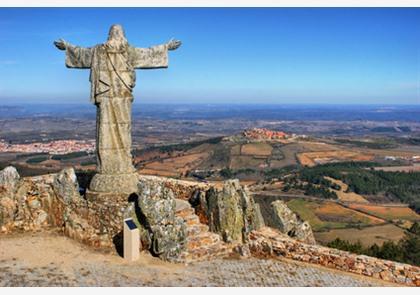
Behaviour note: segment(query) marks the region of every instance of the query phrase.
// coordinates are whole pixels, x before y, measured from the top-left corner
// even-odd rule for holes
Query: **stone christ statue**
[[[146,48],[133,47],[128,43],[121,25],[112,25],[109,32],[108,40],[104,43],[88,48],[75,46],[61,39],[53,43],[58,49],[66,51],[66,66],[69,68],[90,69],[91,95],[91,102],[97,106],[96,146],[97,164],[97,173],[90,182],[89,190],[95,192],[124,193],[132,193],[137,191],[138,176],[132,162],[131,147],[131,107],[133,100],[132,92],[136,82],[135,69],[168,68],[168,50],[176,50],[182,43],[177,40],[172,40],[165,44]]]

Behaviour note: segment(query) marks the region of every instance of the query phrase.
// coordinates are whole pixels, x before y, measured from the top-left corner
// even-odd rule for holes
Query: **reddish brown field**
[[[146,164],[144,168],[139,170],[140,173],[153,175],[166,176],[180,176],[184,174],[188,170],[199,164],[202,160],[203,161],[208,155],[207,151],[202,153],[198,153],[185,155],[166,159],[160,161],[156,161]]]
[[[420,171],[420,165],[414,165],[412,166],[399,166],[381,167],[376,167],[373,169],[377,170],[395,172],[393,171],[407,172]]]
[[[373,226],[360,229],[353,228],[343,229],[333,229],[326,232],[315,232],[314,234],[317,241],[325,244],[337,238],[347,240],[353,243],[359,241],[366,247],[373,245],[375,243],[381,245],[386,241],[392,241],[397,242],[405,236],[404,230],[394,225],[390,224],[385,224],[383,225]]]
[[[333,151],[307,152],[297,154],[297,157],[301,165],[307,166],[311,167],[317,164],[321,164],[340,161],[369,161],[373,160],[374,156],[373,154],[363,154],[358,152],[342,150],[335,150]]]
[[[420,215],[415,213],[414,211],[407,207],[402,207],[384,206],[378,205],[356,204],[350,204],[349,207],[378,217],[388,220],[393,220],[398,219],[415,221],[420,219]]]
[[[324,220],[346,222],[353,222],[356,220],[363,223],[372,225],[385,223],[386,222],[382,219],[375,217],[359,212],[346,208],[336,203],[330,202],[325,202],[323,205],[315,209],[315,213],[320,219]]]
[[[241,153],[242,155],[261,156],[270,156],[272,151],[272,146],[266,143],[250,143],[248,144],[242,145],[241,149]]]
[[[354,203],[352,202],[359,203],[369,203],[364,197],[360,195],[353,192],[346,192],[348,188],[347,184],[339,180],[329,177],[324,177],[324,178],[329,180],[334,183],[339,185],[341,188],[340,190],[330,189],[330,190],[335,192],[337,195],[339,200],[343,202],[349,202]]]

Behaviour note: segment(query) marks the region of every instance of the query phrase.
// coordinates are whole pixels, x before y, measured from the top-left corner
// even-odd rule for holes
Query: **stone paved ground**
[[[189,265],[176,265],[163,262],[158,259],[143,253],[139,261],[129,264],[115,254],[94,251],[54,232],[49,233],[21,234],[10,236],[0,236],[0,286],[153,286],[393,286],[381,281],[307,264],[286,260],[242,259],[223,259],[193,263]]]

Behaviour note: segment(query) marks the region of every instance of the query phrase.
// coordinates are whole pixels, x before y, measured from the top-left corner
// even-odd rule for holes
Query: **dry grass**
[[[352,228],[344,229],[333,229],[327,232],[321,232],[315,233],[316,240],[320,242],[325,244],[337,238],[339,238],[343,240],[347,240],[353,243],[359,241],[365,246],[370,246],[374,244],[382,245],[386,241],[398,241],[404,237],[404,230],[394,225],[390,224],[384,224],[386,225],[381,225],[369,227],[361,229]]]
[[[241,145],[237,144],[239,145],[233,145],[235,146],[231,147],[231,151],[230,152],[231,156],[239,156],[241,153]]]
[[[242,180],[240,181],[241,185],[243,185],[248,186],[253,185],[257,182],[254,180]]]
[[[420,165],[414,165],[412,166],[400,166],[382,167],[376,167],[373,169],[377,170],[394,172],[396,171],[405,172],[420,171]]]
[[[376,225],[384,223],[383,220],[344,207],[339,204],[332,202],[323,202],[311,201],[300,199],[293,199],[287,203],[291,210],[295,212],[304,220],[309,222],[314,231],[322,231],[327,229],[342,228],[350,226],[360,225],[364,226],[369,225]]]
[[[188,170],[194,167],[200,163],[209,156],[207,152],[202,153],[188,154],[186,155],[165,159],[161,161],[156,161],[146,164],[144,168],[139,170],[140,173],[152,175],[167,176],[178,176],[184,173]]]
[[[181,173],[174,171],[157,170],[153,169],[140,169],[139,172],[141,174],[158,176],[173,177],[179,177]]]
[[[359,210],[367,213],[390,221],[398,219],[405,220],[413,221],[420,220],[420,215],[416,213],[408,207],[398,207],[379,205],[352,204],[348,206],[353,209]]]
[[[308,166],[310,167],[318,164],[322,164],[341,161],[369,161],[373,160],[374,156],[373,154],[365,154],[353,151],[341,150],[335,150],[331,151],[309,152],[300,153],[296,155],[301,165]]]
[[[340,190],[330,189],[330,190],[335,192],[337,195],[339,200],[343,202],[367,203],[369,203],[364,197],[360,195],[353,192],[345,192],[348,188],[347,184],[339,180],[329,177],[323,177],[326,179],[340,186],[341,188]]]
[[[236,156],[231,158],[230,164],[230,168],[232,169],[251,168],[262,168],[266,163],[266,159],[256,159],[252,156]]]
[[[260,142],[258,143],[251,143],[242,145],[241,150],[241,154],[244,155],[266,156],[270,156],[272,151],[272,146],[266,143]]]
[[[322,220],[333,221],[337,220],[338,221],[350,223],[359,223],[367,225],[375,225],[384,223],[385,221],[382,219],[375,217],[346,208],[336,203],[332,202],[325,202],[319,207],[315,210],[315,214]]]
[[[308,166],[311,167],[315,165],[314,161],[309,157],[308,153],[299,153],[298,155],[297,153],[297,158],[300,164],[304,166]]]
[[[373,155],[383,157],[386,156],[405,157],[420,156],[420,153],[417,151],[408,151],[393,149],[382,149],[384,150],[379,149],[359,148],[354,148],[352,149],[362,153],[375,154]]]
[[[299,145],[301,145],[305,150],[315,152],[328,151],[339,150],[342,149],[338,146],[329,144],[322,142],[302,141],[298,141]]]

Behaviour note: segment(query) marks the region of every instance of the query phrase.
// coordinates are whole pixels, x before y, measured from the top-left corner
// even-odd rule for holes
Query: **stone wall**
[[[167,182],[160,178],[146,177],[139,177],[139,190],[137,195],[96,193],[88,191],[85,196],[80,195],[76,175],[72,168],[63,170],[59,173],[32,177],[21,178],[14,167],[8,167],[0,172],[0,233],[10,233],[16,231],[37,231],[47,228],[54,227],[62,230],[65,235],[90,246],[98,248],[115,248],[122,255],[122,243],[123,219],[132,217],[140,228],[142,246],[143,250],[148,250],[166,260],[174,259],[182,251],[185,240],[184,223],[175,216],[175,196],[171,188],[172,181]],[[190,186],[186,186],[185,195],[191,193]],[[180,184],[176,187],[180,192]]]
[[[217,224],[222,231],[229,230],[232,224],[220,216],[226,214],[223,200],[228,199],[232,206],[228,207],[235,212],[239,227],[226,234],[227,240],[232,240],[236,243],[246,242],[237,248],[242,256],[284,257],[402,284],[420,286],[420,269],[414,266],[388,261],[329,248],[300,242],[277,230],[265,227],[259,229],[257,208],[246,189],[234,181],[229,181],[219,187],[201,183],[149,176],[139,176],[139,192],[144,198],[139,200],[140,195],[135,196],[134,200],[125,195],[109,195],[89,193],[84,197],[79,194],[77,181],[73,169],[65,169],[59,173],[34,177],[21,178],[12,166],[0,171],[0,233],[9,233],[15,231],[35,231],[50,227],[58,227],[68,236],[93,247],[109,248],[118,247],[121,237],[123,219],[127,217],[137,217],[136,209],[151,210],[145,215],[147,227],[141,227],[146,236],[141,242],[150,250],[153,244],[163,259],[173,258],[182,250],[185,236],[183,226],[172,212],[174,208],[174,198],[186,200],[197,199],[207,203],[202,210],[203,218],[199,218],[201,212],[190,208],[185,219],[189,228],[188,232],[190,243],[188,251],[195,250],[193,243],[197,237],[191,236],[197,228],[199,234]],[[214,254],[227,245],[214,243]],[[146,203],[149,199],[155,201],[157,205]],[[206,233],[205,238],[214,237]],[[137,219],[136,223],[145,222]],[[188,224],[193,221],[197,224]],[[234,231],[237,235],[231,236]]]
[[[17,173],[14,182],[0,183],[0,231],[5,234],[14,231],[35,231],[50,227],[56,227],[62,230],[68,236],[93,247],[114,247],[114,238],[122,229],[122,219],[131,215],[131,204],[127,202],[127,196],[112,196],[112,203],[105,200],[88,201],[79,194],[75,173],[73,169],[65,169],[59,173],[32,177],[20,178]],[[1,175],[13,172],[14,167],[9,167],[0,172]]]
[[[420,286],[420,268],[415,266],[391,261],[383,260],[363,255],[358,255],[343,251],[317,245],[312,245],[297,241],[271,228],[266,227],[256,231],[251,232],[249,236],[250,240],[248,245],[252,255],[260,257],[283,257],[304,262],[321,265],[327,267],[339,270],[363,275],[391,282],[413,286]]]
[[[172,190],[177,199],[180,199],[188,201],[196,192],[202,191],[206,191],[215,185],[208,183],[195,182],[193,181],[179,180],[170,178],[154,176],[146,175],[139,175],[139,181],[158,181],[164,183],[164,185]]]

